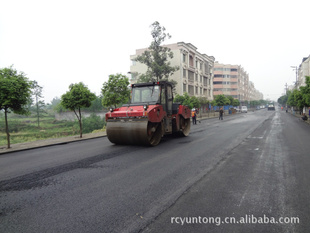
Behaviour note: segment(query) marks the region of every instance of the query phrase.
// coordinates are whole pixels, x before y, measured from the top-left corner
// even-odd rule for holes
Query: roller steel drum
[[[163,135],[163,131],[161,123],[151,123],[146,119],[122,119],[108,120],[106,130],[108,138],[112,143],[119,144],[128,144],[145,145],[156,146],[160,141]]]

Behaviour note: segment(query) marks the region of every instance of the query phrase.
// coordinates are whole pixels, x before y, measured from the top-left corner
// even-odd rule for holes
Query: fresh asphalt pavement
[[[216,119],[208,119],[192,127],[191,133],[187,138],[165,137],[157,147],[123,146],[113,145],[104,137],[24,151],[15,152],[0,155],[0,232],[306,232],[310,228],[309,171],[310,162],[309,153],[310,146],[308,142],[310,131],[309,125],[284,112],[260,110],[256,112],[252,112],[225,117],[223,121]],[[227,217],[239,221],[241,217],[256,219],[263,217],[278,221],[281,217],[295,221],[282,224],[264,223],[229,223],[224,221]],[[196,221],[193,217],[202,221],[193,223],[188,220]]]

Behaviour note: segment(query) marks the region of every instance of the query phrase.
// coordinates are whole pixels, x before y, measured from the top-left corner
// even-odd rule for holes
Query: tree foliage
[[[233,106],[240,106],[240,101],[238,99],[234,99],[232,105]]]
[[[137,56],[135,60],[147,66],[147,70],[145,74],[141,74],[137,82],[151,82],[156,81],[167,80],[173,73],[179,69],[177,66],[171,66],[169,59],[173,59],[173,53],[170,48],[164,47],[160,45],[168,38],[168,39],[172,37],[169,34],[165,32],[167,30],[163,27],[156,21],[151,25],[152,29],[151,33],[153,40],[148,48],[148,50],[144,51],[141,55]],[[176,85],[176,83],[173,84]]]
[[[128,101],[130,97],[130,91],[128,87],[129,86],[129,82],[128,78],[124,75],[118,74],[114,75],[109,75],[109,80],[103,84],[102,91],[103,98],[102,101],[102,105],[106,107],[114,106],[115,109],[117,105],[128,102]]]
[[[183,96],[177,94],[174,99],[174,102],[180,103],[180,104],[188,106],[190,109],[195,108],[200,108],[201,104],[204,103],[205,100],[202,101],[202,99],[194,96],[189,96],[188,93],[185,92],[183,95]]]
[[[34,95],[35,106],[34,111],[37,118],[37,124],[39,129],[40,125],[40,118],[44,117],[47,112],[45,110],[45,103],[43,99],[42,101],[43,96],[42,95],[42,91],[43,87],[39,86],[37,81],[33,81],[32,86],[33,91],[32,92],[33,97]]]
[[[91,103],[96,97],[96,95],[89,90],[87,86],[86,86],[81,82],[76,84],[71,84],[69,87],[69,91],[62,95],[61,98],[61,105],[65,108],[70,110],[74,112],[79,122],[80,128],[80,138],[82,138],[82,122],[81,109],[84,108],[90,107]]]
[[[11,67],[0,69],[0,110],[4,110],[5,116],[5,120],[7,140],[7,148],[10,148],[10,137],[7,118],[7,114],[11,111],[17,114],[25,115],[29,113],[28,107],[27,106],[31,99],[31,94],[32,82],[28,80],[26,76],[23,72],[19,72],[11,66]]]
[[[286,95],[284,95],[278,98],[278,103],[283,106],[285,106],[287,104],[289,95],[291,94],[291,91],[287,91]]]
[[[234,99],[232,96],[228,96],[226,97],[229,101],[229,105],[233,105]]]
[[[103,109],[102,101],[103,97],[101,94],[100,96],[96,96],[96,98],[91,102],[91,106],[88,109],[89,111],[96,112],[102,111]]]
[[[98,116],[94,113],[92,113],[89,117],[85,118],[83,116],[82,121],[83,129],[83,133],[90,133],[95,130],[102,129],[104,127],[105,123],[104,119],[103,119],[99,116]]]
[[[226,96],[222,95],[216,95],[214,101],[215,102],[212,104],[216,104],[212,106],[222,106],[229,105],[230,103],[230,101]]]
[[[310,105],[310,76],[306,76],[306,86],[304,86],[300,87],[300,89],[302,96],[305,106],[309,107]]]

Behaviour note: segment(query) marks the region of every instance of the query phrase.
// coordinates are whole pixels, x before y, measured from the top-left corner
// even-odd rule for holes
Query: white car
[[[242,106],[241,109],[242,114],[243,113],[247,113],[247,109],[248,111],[247,106]]]

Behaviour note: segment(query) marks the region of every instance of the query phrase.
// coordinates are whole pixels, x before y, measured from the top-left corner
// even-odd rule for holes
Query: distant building
[[[174,57],[170,61],[172,66],[178,66],[179,70],[174,73],[169,79],[175,80],[177,82],[176,89],[176,94],[183,95],[186,91],[190,96],[205,97],[209,100],[213,100],[213,72],[214,62],[215,58],[198,52],[196,47],[189,43],[179,42],[174,44],[164,45],[162,46],[170,48],[173,53]],[[132,63],[130,67],[130,71],[131,77],[130,82],[135,83],[140,75],[147,71],[147,66],[141,63],[134,61],[137,56],[142,54],[147,48],[143,49],[137,49],[136,54],[130,56]]]
[[[302,59],[302,63],[299,66],[298,72],[298,76],[297,87],[304,86],[306,85],[305,80],[306,82],[306,76],[310,76],[310,54],[309,56]]]
[[[259,91],[254,88],[254,83],[249,81],[249,76],[247,72],[239,65],[222,64],[215,61],[214,66],[214,71],[213,92],[214,96],[222,94],[226,96],[231,96],[236,99],[238,99],[241,103],[245,101],[258,100],[263,99],[263,95]]]

